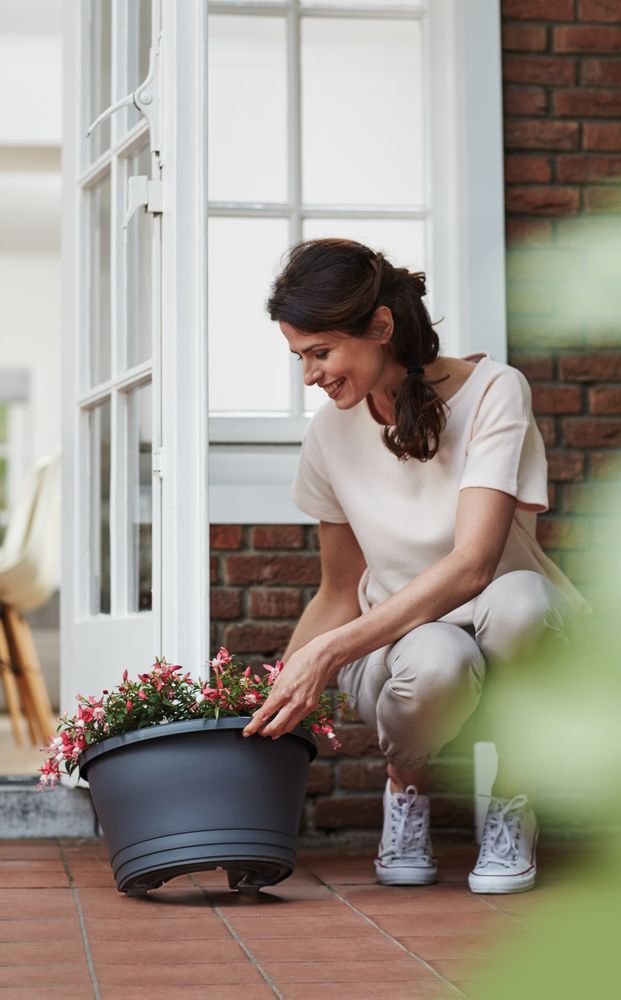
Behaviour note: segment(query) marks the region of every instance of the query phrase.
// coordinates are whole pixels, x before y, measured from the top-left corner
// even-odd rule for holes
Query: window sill
[[[317,522],[296,508],[289,494],[298,464],[299,445],[214,445],[210,447],[209,464],[209,520],[211,524],[312,524]]]

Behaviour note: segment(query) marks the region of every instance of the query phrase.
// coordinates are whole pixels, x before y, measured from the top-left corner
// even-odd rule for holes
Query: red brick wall
[[[584,591],[597,594],[592,579],[593,557],[610,543],[610,515],[616,512],[616,485],[621,473],[621,312],[602,318],[599,300],[590,305],[587,283],[600,277],[589,272],[587,248],[597,244],[607,212],[617,210],[621,161],[621,8],[618,0],[502,0],[505,117],[508,321],[510,362],[526,373],[533,389],[534,408],[548,449],[551,513],[539,518],[540,542]],[[212,530],[212,649],[223,644],[253,662],[272,661],[283,649],[290,633],[320,579],[316,528],[298,526],[215,526]],[[336,755],[326,747],[312,767],[304,824],[305,841],[337,840],[375,842],[381,821],[381,794],[386,769],[373,732],[358,722],[342,726],[343,749]],[[472,729],[468,727],[433,765],[433,823],[443,831],[466,831],[472,827]],[[578,323],[571,295],[576,283],[587,287]]]
[[[617,510],[621,443],[621,303],[619,270],[606,277],[611,261],[605,259],[605,246],[619,259],[621,191],[621,5],[618,0],[503,0],[503,67],[505,111],[508,331],[511,363],[522,369],[532,383],[534,408],[548,449],[551,512],[538,520],[541,543],[578,585],[596,600],[598,589],[592,566],[616,532],[607,518]]]

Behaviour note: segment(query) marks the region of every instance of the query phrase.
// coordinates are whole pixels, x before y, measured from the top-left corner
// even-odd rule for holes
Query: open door
[[[207,662],[208,617],[206,471],[206,324],[203,317],[206,297],[206,236],[196,218],[204,179],[203,133],[196,115],[202,109],[203,71],[193,52],[201,43],[205,14],[200,0],[181,5],[165,0],[66,0],[64,33],[63,256],[64,307],[63,408],[63,515],[61,709],[73,712],[76,692],[97,694],[119,682],[124,667],[135,675],[161,654],[199,674]]]

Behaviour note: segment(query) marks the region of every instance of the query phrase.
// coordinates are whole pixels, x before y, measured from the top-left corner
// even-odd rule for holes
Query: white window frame
[[[506,360],[505,265],[500,0],[428,0],[427,4],[345,7],[334,4],[301,7],[298,0],[276,5],[212,1],[211,12],[286,16],[289,72],[289,202],[281,204],[210,203],[209,215],[238,215],[288,218],[291,245],[302,238],[302,220],[316,216],[332,218],[412,218],[428,220],[426,240],[431,311],[434,316],[447,318],[440,335],[443,353],[450,356],[485,351],[501,362]],[[424,205],[396,206],[332,206],[301,204],[299,22],[301,16],[413,18],[421,21],[425,57],[426,195]],[[212,523],[313,523],[313,519],[297,511],[289,497],[289,486],[295,473],[300,442],[311,417],[303,411],[303,386],[299,368],[292,359],[292,407],[290,415],[246,414],[210,417],[210,511]]]

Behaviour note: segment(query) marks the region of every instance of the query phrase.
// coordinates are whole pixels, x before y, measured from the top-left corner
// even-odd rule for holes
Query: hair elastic
[[[408,364],[406,370],[408,375],[414,374],[419,375],[424,375],[424,368],[414,365]]]

